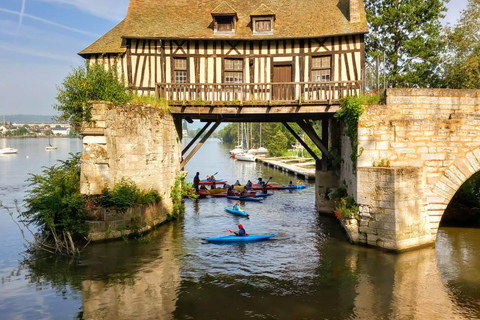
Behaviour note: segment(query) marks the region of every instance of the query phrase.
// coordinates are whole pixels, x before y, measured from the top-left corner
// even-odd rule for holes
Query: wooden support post
[[[188,150],[198,139],[206,130],[210,125],[213,122],[208,122],[197,134],[192,140],[182,151],[182,157]]]
[[[305,132],[315,144],[322,152],[322,170],[327,172],[327,168],[328,160],[331,157],[326,146],[323,144],[321,139],[320,139],[310,123],[307,121],[301,120],[297,122],[299,125]]]
[[[283,124],[297,140],[307,151],[316,161],[316,162],[321,160],[318,157],[309,147],[286,122],[282,122]]]
[[[201,140],[190,153],[181,163],[180,167],[182,170],[189,161],[195,154],[200,148],[204,143],[211,135],[221,123],[221,121],[217,121],[214,125]]]

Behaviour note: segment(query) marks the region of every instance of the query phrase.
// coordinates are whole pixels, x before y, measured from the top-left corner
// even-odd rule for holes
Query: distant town
[[[46,116],[28,116],[21,115],[17,116],[3,116],[0,120],[0,137],[11,138],[15,138],[26,137],[30,138],[51,136],[52,137],[76,137],[77,135],[71,128],[70,124],[66,123],[59,123],[54,121],[54,117]]]

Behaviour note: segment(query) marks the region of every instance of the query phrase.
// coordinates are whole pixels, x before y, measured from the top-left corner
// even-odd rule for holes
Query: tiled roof
[[[268,16],[275,15],[275,13],[269,8],[264,4],[260,4],[262,5],[256,9],[258,10],[256,10],[249,15],[253,16]]]
[[[350,24],[349,17],[349,0],[229,0],[223,3],[218,0],[130,0],[123,36],[129,38],[201,38],[220,39],[224,38],[247,39],[258,39],[259,35],[253,35],[251,28],[251,13],[263,5],[271,9],[276,16],[274,35],[262,35],[261,38],[293,38],[316,37],[333,35],[363,33],[368,31],[363,1],[360,0],[360,22]],[[219,6],[231,7],[238,16],[235,35],[214,35],[212,13]]]
[[[219,14],[236,14],[236,12],[229,4],[224,1],[214,9],[213,9],[211,13],[212,15]]]
[[[366,17],[363,1],[360,0],[360,21],[352,24],[349,20],[349,0],[230,0],[222,2],[215,0],[130,0],[127,17],[111,30],[91,45],[78,54],[83,55],[106,53],[124,53],[126,48],[122,44],[123,38],[179,38],[202,39],[265,39],[303,38],[364,33],[368,32]],[[215,35],[212,14],[236,14],[238,19],[234,35]],[[270,35],[254,35],[251,28],[251,15],[270,15],[275,14],[276,19],[274,32]]]
[[[124,27],[125,20],[123,20],[104,35],[92,44],[80,52],[78,54],[82,56],[92,54],[115,53],[125,53],[125,47],[122,47],[122,34]]]

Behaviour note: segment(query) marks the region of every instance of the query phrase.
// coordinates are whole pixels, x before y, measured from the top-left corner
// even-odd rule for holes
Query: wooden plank
[[[330,155],[328,151],[327,147],[325,147],[315,131],[311,125],[308,121],[296,121],[299,125],[305,132],[315,144],[322,152],[322,158],[330,158]]]
[[[127,75],[129,87],[133,85],[132,72],[132,65],[131,46],[131,41],[129,38],[126,45],[127,47],[126,57],[127,61]]]
[[[205,135],[201,140],[190,153],[181,163],[180,167],[183,171],[183,169],[185,166],[196,153],[205,142],[211,135],[221,123],[223,121],[217,121],[214,125]]]
[[[295,138],[307,151],[315,160],[320,161],[320,159],[309,147],[297,134],[288,124],[287,122],[282,122],[283,124],[287,129]]]
[[[207,122],[207,123],[197,134],[190,142],[182,151],[182,157],[188,150],[198,139],[206,130],[210,125],[213,122]]]

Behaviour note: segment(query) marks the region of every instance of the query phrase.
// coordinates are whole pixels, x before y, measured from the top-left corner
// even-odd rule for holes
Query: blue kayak
[[[272,193],[263,193],[257,192],[256,195],[256,197],[264,197],[271,196],[274,194]]]
[[[218,237],[213,237],[205,238],[206,241],[211,242],[249,242],[263,240],[274,237],[277,235],[275,234],[271,234],[267,235],[252,235],[242,236],[230,235]]]
[[[286,190],[293,190],[304,189],[308,186],[304,185],[294,185],[290,186],[284,186],[277,189]]]
[[[247,217],[249,216],[246,212],[242,211],[235,210],[231,208],[225,207],[224,208],[225,210],[230,213],[242,216],[246,216]]]
[[[246,197],[242,197],[244,198],[237,196],[227,196],[228,199],[244,201],[252,201],[259,202],[263,200],[262,198]]]

